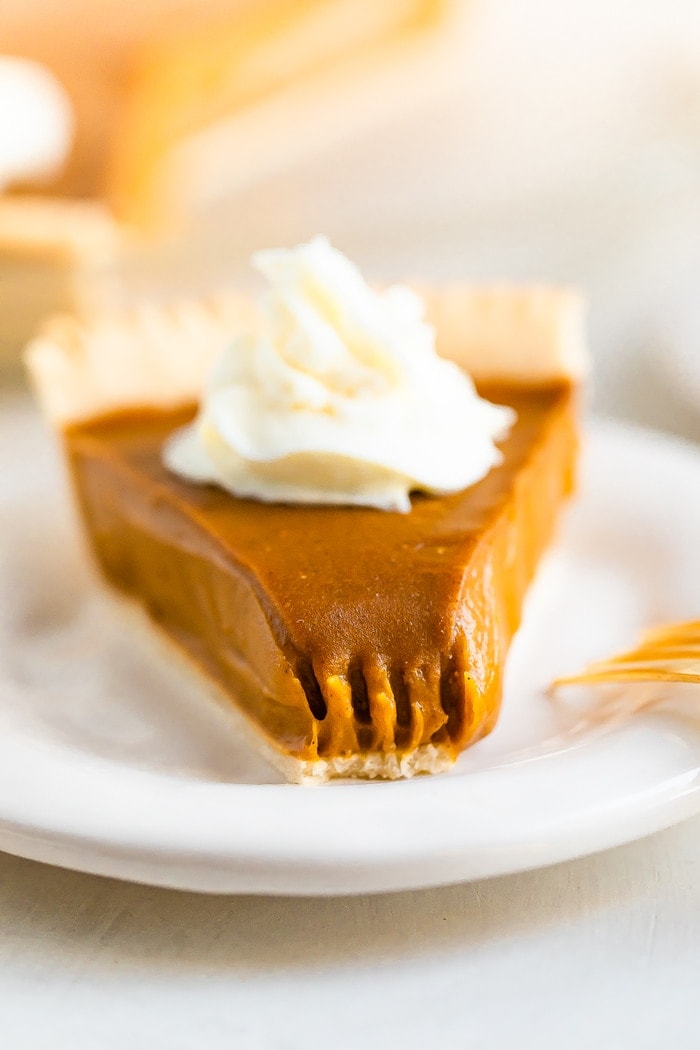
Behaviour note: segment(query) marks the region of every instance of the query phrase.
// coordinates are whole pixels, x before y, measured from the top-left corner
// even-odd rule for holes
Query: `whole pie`
[[[205,372],[252,308],[242,296],[80,321],[58,318],[29,349],[28,363],[45,410],[62,435],[74,488],[91,546],[104,577],[115,590],[140,604],[150,619],[226,697],[257,745],[292,782],[349,776],[396,778],[446,769],[464,748],[492,730],[498,714],[507,649],[520,620],[523,599],[539,560],[551,540],[560,507],[572,490],[577,447],[577,387],[585,367],[580,301],[573,292],[551,289],[453,287],[422,291],[440,352],[469,370],[482,396],[515,409],[517,420],[501,445],[502,462],[472,487],[448,496],[413,495],[409,514],[387,513],[364,507],[277,504],[239,498],[222,489],[185,480],[163,466],[163,442],[194,415]]]

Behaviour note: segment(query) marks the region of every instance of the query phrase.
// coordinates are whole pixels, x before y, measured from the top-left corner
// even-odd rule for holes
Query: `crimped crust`
[[[207,371],[224,348],[239,333],[257,323],[253,299],[236,293],[206,300],[181,302],[171,306],[144,306],[129,312],[97,314],[85,321],[69,317],[54,317],[27,349],[26,361],[45,411],[56,425],[63,426],[116,410],[139,407],[168,408],[198,400]],[[463,366],[477,382],[504,382],[525,386],[579,380],[586,374],[588,362],[583,333],[583,301],[575,291],[546,287],[482,288],[457,284],[445,287],[418,289],[426,304],[428,318],[436,326],[438,351]]]
[[[438,352],[443,356],[455,360],[478,381],[534,386],[563,381],[580,381],[588,372],[588,356],[584,333],[584,299],[576,290],[546,286],[467,286],[457,283],[422,291],[429,319],[436,327]]]

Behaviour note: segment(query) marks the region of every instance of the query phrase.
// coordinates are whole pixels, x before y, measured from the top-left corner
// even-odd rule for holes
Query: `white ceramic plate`
[[[2,545],[0,552],[0,848],[27,857],[95,873],[199,891],[316,894],[380,891],[453,882],[548,864],[632,840],[700,811],[700,720],[678,709],[637,716],[607,733],[581,727],[573,714],[544,698],[542,690],[553,676],[632,642],[639,628],[654,622],[700,614],[700,454],[679,442],[619,425],[595,423],[588,435],[581,491],[531,596],[525,621],[511,655],[502,720],[493,735],[464,754],[451,774],[399,783],[338,783],[313,789],[287,785],[238,743],[226,709],[202,693],[198,684],[154,650],[147,631],[132,629],[95,584],[80,545],[56,452],[32,411],[19,401],[5,406],[0,420]]]

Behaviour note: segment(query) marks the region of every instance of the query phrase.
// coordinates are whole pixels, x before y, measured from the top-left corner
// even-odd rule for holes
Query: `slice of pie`
[[[527,587],[554,531],[558,510],[572,489],[577,445],[576,392],[585,364],[577,295],[549,289],[452,289],[424,291],[429,317],[436,325],[438,350],[469,370],[483,396],[517,410],[517,421],[502,444],[503,462],[472,487],[448,497],[413,496],[410,514],[387,513],[360,507],[269,504],[234,497],[220,488],[189,483],[162,466],[164,440],[194,415],[205,372],[251,307],[241,298],[142,310],[122,317],[103,317],[88,325],[65,319],[54,322],[29,349],[28,363],[45,409],[62,436],[87,533],[104,576],[115,589],[140,604],[152,620],[226,696],[260,747],[291,782],[350,776],[395,778],[445,769],[465,747],[491,731],[497,718],[507,649],[518,624]]]
[[[453,16],[445,0],[385,0],[381,3],[335,0],[257,0],[253,3],[239,3],[217,17],[180,19],[150,35],[132,57],[104,185],[106,197],[120,220],[149,229],[160,220],[167,228],[172,220],[214,208],[216,215],[227,196],[323,147],[387,120],[404,109],[407,83],[425,80],[424,93],[432,88],[434,65],[450,45]]]
[[[408,87],[421,83],[421,101],[435,89],[435,69],[448,53],[461,57],[454,29],[465,17],[450,0],[240,0],[139,0],[125,16],[123,0],[67,0],[42,6],[40,27],[33,4],[2,4],[0,20],[3,53],[29,57],[45,65],[65,88],[75,113],[75,144],[61,174],[51,185],[58,199],[91,199],[107,205],[119,222],[153,228],[157,219],[182,221],[215,199],[218,211],[222,199],[322,148],[378,125],[405,111]]]
[[[471,16],[449,0],[199,0],[138,0],[125,18],[123,0],[66,0],[41,7],[41,27],[33,3],[0,4],[0,34],[4,54],[26,56],[46,66],[66,90],[75,116],[75,139],[64,165],[38,197],[35,188],[22,180],[0,197],[0,366],[17,366],[20,350],[53,312],[82,312],[144,297],[163,300],[220,287],[248,254],[239,246],[260,241],[263,217],[278,212],[273,235],[297,211],[286,190],[281,214],[277,189],[264,190],[265,181],[401,118],[409,106],[410,89],[420,83],[421,105],[448,89],[435,71],[463,58],[459,26]],[[263,185],[264,204],[251,210],[242,197]]]

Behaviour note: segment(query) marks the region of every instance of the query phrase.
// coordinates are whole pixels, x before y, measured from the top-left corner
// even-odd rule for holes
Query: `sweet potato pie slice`
[[[576,390],[584,359],[578,328],[579,302],[567,292],[451,289],[425,294],[438,334],[438,348],[470,369],[484,397],[515,408],[518,420],[502,445],[503,462],[476,485],[449,497],[414,497],[409,515],[352,507],[274,505],[237,498],[216,487],[194,485],[166,471],[160,453],[167,435],[192,417],[203,372],[248,307],[238,298],[98,319],[86,326],[67,319],[55,322],[30,348],[28,360],[45,408],[62,433],[73,482],[89,539],[104,577],[118,591],[140,603],[151,619],[229,699],[262,749],[291,781],[322,780],[334,776],[398,777],[443,769],[468,745],[490,731],[498,716],[506,651],[520,620],[523,599],[540,557],[551,540],[559,508],[572,487],[577,444]]]

